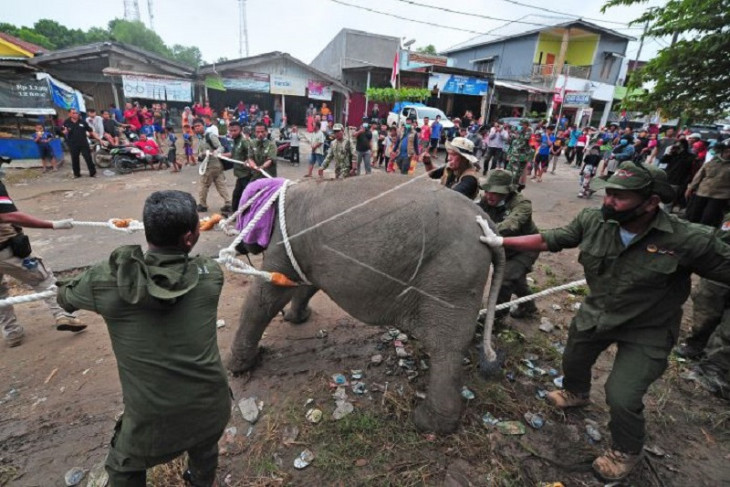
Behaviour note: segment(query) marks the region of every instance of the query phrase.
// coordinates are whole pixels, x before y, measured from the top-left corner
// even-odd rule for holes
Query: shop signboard
[[[8,77],[0,80],[0,112],[11,113],[19,113],[39,115],[40,114],[53,114],[56,112],[52,107],[50,91],[48,83],[44,80],[38,80],[30,78],[16,77]]]
[[[192,102],[192,82],[184,80],[180,80],[163,78],[157,78],[142,76],[124,75],[122,78],[125,98],[133,98],[146,99],[175,102]]]
[[[235,78],[228,77],[222,79],[223,85],[226,89],[245,91],[268,93],[270,92],[270,82],[269,75],[264,73],[244,72],[240,72],[235,75]]]
[[[570,93],[566,93],[563,99],[563,107],[586,107],[590,106],[591,98],[591,93],[587,92],[572,92]]]
[[[307,81],[303,79],[271,74],[270,79],[271,77],[271,85],[270,90],[271,94],[298,96],[306,96]]]
[[[332,101],[333,92],[331,83],[325,82],[323,81],[309,80],[307,85],[308,97],[311,99],[327,101]]]
[[[488,80],[472,77],[459,75],[438,73],[433,73],[429,79],[428,87],[433,88],[435,84],[442,93],[447,93],[468,95],[477,96],[486,96],[488,89]]]

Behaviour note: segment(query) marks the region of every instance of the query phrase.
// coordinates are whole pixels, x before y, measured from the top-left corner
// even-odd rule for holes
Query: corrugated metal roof
[[[48,52],[48,49],[42,47],[32,43],[28,42],[6,33],[0,31],[0,38],[1,38],[10,43],[14,44],[22,49],[31,53],[35,55],[39,53],[43,53]]]

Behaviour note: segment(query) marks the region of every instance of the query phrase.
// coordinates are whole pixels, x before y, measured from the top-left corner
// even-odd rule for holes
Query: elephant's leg
[[[424,306],[420,313],[419,327],[423,335],[421,339],[430,355],[430,373],[427,399],[413,411],[413,420],[418,430],[440,433],[451,433],[458,428],[463,405],[461,394],[462,380],[462,359],[475,331],[478,302],[466,308],[447,310],[442,308],[434,309]]]
[[[294,288],[278,286],[257,278],[253,282],[242,309],[239,321],[239,325],[231,349],[231,356],[228,366],[231,371],[235,373],[246,371],[255,365],[258,353],[258,345],[263,332],[276,314],[280,312],[295,292]]]
[[[311,314],[311,309],[308,305],[309,301],[318,290],[315,286],[301,286],[296,288],[288,309],[284,317],[285,320],[294,324],[298,324],[306,322],[309,318]]]

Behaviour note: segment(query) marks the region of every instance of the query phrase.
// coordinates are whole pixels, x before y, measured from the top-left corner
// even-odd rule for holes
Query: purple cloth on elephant
[[[258,212],[261,207],[279,190],[286,180],[283,178],[263,178],[254,181],[247,185],[241,197],[239,205],[242,206],[259,191],[262,191],[261,195],[253,202],[249,208],[239,215],[236,229],[240,231],[245,228]],[[264,248],[268,247],[271,237],[277,209],[277,203],[274,203],[248,233],[242,241],[246,244],[256,244]]]

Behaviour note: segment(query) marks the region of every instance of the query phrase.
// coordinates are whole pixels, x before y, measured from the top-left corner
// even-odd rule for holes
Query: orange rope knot
[[[128,218],[124,219],[113,219],[111,220],[113,225],[118,228],[127,228],[131,225],[130,224],[135,220],[131,218]]]
[[[277,272],[271,272],[271,282],[277,286],[290,287],[294,287],[299,285],[288,278],[288,277],[281,273]]]
[[[200,231],[208,231],[212,229],[223,219],[222,215],[218,214],[214,214],[207,218],[200,221]]]

